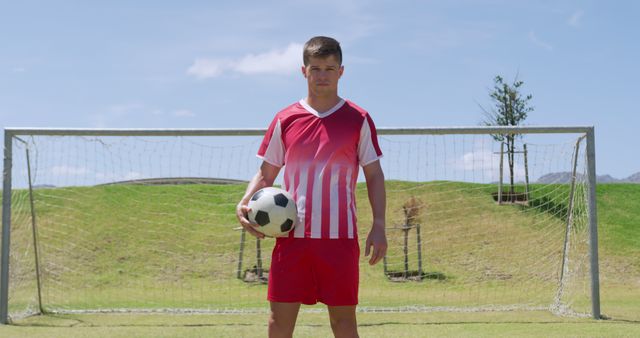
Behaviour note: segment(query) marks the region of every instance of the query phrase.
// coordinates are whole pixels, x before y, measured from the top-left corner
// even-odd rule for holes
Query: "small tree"
[[[505,83],[502,77],[498,75],[494,79],[494,87],[490,95],[493,102],[491,109],[486,109],[480,106],[485,115],[485,119],[483,123],[488,126],[517,126],[526,119],[528,113],[535,109],[528,104],[532,97],[531,93],[524,98],[520,92],[520,88],[524,83],[516,78],[512,84]],[[514,167],[515,139],[523,135],[515,134],[498,134],[492,135],[495,140],[506,144],[508,159],[510,178],[510,191],[511,201],[515,202],[514,179]]]

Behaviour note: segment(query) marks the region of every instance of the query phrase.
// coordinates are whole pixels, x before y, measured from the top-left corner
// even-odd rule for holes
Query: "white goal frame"
[[[7,324],[9,320],[8,306],[10,233],[11,225],[12,162],[12,155],[13,139],[23,135],[44,136],[259,136],[265,133],[267,129],[77,129],[55,128],[4,128],[4,153],[2,215],[2,230],[0,282],[0,324]],[[596,176],[594,126],[488,126],[483,127],[381,128],[377,130],[379,135],[420,135],[509,134],[541,134],[545,133],[554,134],[582,134],[586,139],[587,199],[589,231],[589,244],[592,318],[601,319],[600,305],[598,250],[598,239],[596,199]]]

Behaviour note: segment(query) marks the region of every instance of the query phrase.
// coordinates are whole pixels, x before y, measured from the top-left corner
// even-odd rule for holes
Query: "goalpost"
[[[273,239],[257,240],[239,230],[234,209],[260,162],[255,155],[265,129],[61,129],[5,128],[0,286],[0,323],[39,313],[159,312],[176,313],[234,313],[267,311],[266,284]],[[504,127],[382,128],[378,130],[387,190],[387,233],[389,248],[383,263],[371,267],[361,258],[360,311],[476,311],[547,310],[560,315],[600,317],[594,127],[573,127]],[[519,197],[503,198],[510,193],[509,170],[501,162],[501,145],[491,135],[520,134],[519,152],[514,153],[513,190]],[[372,220],[362,173],[356,188],[359,239],[362,248]]]

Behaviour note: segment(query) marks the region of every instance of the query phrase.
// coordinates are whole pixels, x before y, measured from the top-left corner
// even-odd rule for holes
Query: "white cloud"
[[[472,177],[479,182],[497,182],[500,177],[500,155],[499,144],[491,138],[480,138],[473,141],[472,149],[465,151],[463,154],[450,158],[447,164],[448,166],[458,172],[465,172],[464,177]],[[515,181],[525,181],[524,156],[520,153],[516,153],[514,169],[514,177]],[[503,182],[508,182],[510,173],[509,168],[508,159],[505,148],[503,167]]]
[[[248,54],[241,58],[235,60],[225,59],[208,59],[202,58],[196,59],[187,71],[187,73],[201,79],[217,77],[226,72],[234,72],[248,75],[259,74],[271,74],[288,75],[296,72],[302,63],[302,44],[292,43],[283,49],[275,49],[264,53],[256,54]]]
[[[491,181],[494,182],[499,180],[500,155],[485,149],[476,149],[463,155],[451,165],[458,170],[475,173],[479,177],[487,178]],[[524,181],[525,173],[523,161],[521,157],[517,157],[514,167],[514,177],[517,182],[519,180]],[[509,167],[506,153],[505,155],[503,165],[503,181],[507,181],[509,178]]]
[[[581,20],[584,14],[585,13],[581,10],[577,10],[579,11],[574,12],[569,18],[567,22],[570,26],[575,27],[579,27],[581,23]]]
[[[553,50],[553,46],[548,43],[538,38],[536,34],[532,31],[530,31],[529,34],[529,40],[535,45],[539,47],[550,51]]]
[[[491,170],[495,168],[495,164],[499,159],[499,155],[485,150],[479,151],[469,152],[463,155],[461,163],[458,167],[463,170],[467,171],[476,170]]]
[[[201,79],[208,78],[216,77],[222,74],[224,70],[231,67],[233,63],[231,61],[218,59],[196,59],[193,65],[188,69],[187,73]]]
[[[296,72],[302,63],[302,54],[303,44],[291,43],[285,50],[274,50],[264,53],[255,55],[251,54],[248,55],[243,58],[236,64],[235,69],[239,72],[247,74],[266,73],[288,74]]]

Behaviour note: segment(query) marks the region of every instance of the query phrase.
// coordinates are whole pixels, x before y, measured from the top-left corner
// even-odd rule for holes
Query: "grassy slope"
[[[136,186],[132,187],[120,186],[107,186],[92,188],[81,188],[46,190],[36,191],[46,202],[37,205],[39,216],[45,218],[59,212],[55,208],[63,207],[73,199],[83,198],[82,204],[83,212],[73,216],[79,223],[92,221],[98,224],[115,224],[118,218],[114,218],[114,210],[121,214],[120,218],[132,217],[143,208],[148,217],[160,217],[167,218],[176,217],[176,221],[202,223],[210,216],[215,215],[216,223],[231,224],[235,223],[234,208],[236,198],[242,194],[244,187],[232,185],[224,186],[183,186]],[[600,184],[597,188],[600,247],[608,253],[623,256],[640,256],[640,191],[640,185],[628,184]],[[477,194],[486,194],[494,189],[478,185],[475,195],[454,197],[443,195],[445,189],[456,188],[456,183],[441,186],[442,188],[431,186],[431,195],[444,201],[425,201],[428,207],[433,204],[453,202],[465,204],[475,203]],[[390,213],[391,221],[397,221],[401,215],[401,204],[407,196],[415,195],[414,191],[408,191],[404,195],[388,201],[388,209],[397,211]],[[181,213],[182,205],[179,201],[190,200],[193,195],[206,196],[207,200],[199,205],[192,205],[193,213]],[[368,221],[368,206],[363,196],[366,190],[360,185],[358,203],[361,210],[361,220]],[[391,182],[386,185],[389,191],[396,192],[411,188],[412,184],[401,182]],[[138,200],[136,195],[149,194],[154,198],[153,204]],[[468,189],[469,184],[459,183],[460,189]],[[495,209],[490,204],[486,204],[490,212],[495,214]],[[215,207],[213,211],[203,210],[211,206]]]
[[[640,317],[640,184],[599,184],[597,188],[597,200],[598,206],[600,273],[602,313],[613,318],[624,318],[637,321]]]
[[[640,223],[640,184],[599,184],[597,188],[598,215],[600,236],[599,241],[604,253],[637,259],[630,259],[630,262],[640,268]]]
[[[236,225],[233,210],[243,191],[243,186],[110,186],[39,190],[36,197],[43,261],[50,263],[45,270],[48,278],[70,289],[61,299],[62,291],[45,296],[47,303],[84,302],[86,307],[100,301],[99,307],[125,306],[116,304],[126,302],[127,306],[136,306],[133,299],[152,301],[174,289],[174,283],[205,290],[186,301],[194,307],[202,299],[211,299],[215,289],[208,286],[219,281],[229,299],[218,297],[223,302],[249,307],[260,306],[263,297],[257,297],[263,288],[252,288],[244,304],[234,298],[243,296],[247,288],[232,277],[239,234],[230,229]],[[526,284],[552,274],[556,267],[545,262],[541,266],[539,257],[557,257],[557,249],[561,247],[563,224],[559,219],[545,216],[545,222],[538,222],[539,213],[522,212],[516,207],[499,207],[493,201],[490,194],[493,187],[477,184],[442,182],[419,184],[403,182],[388,182],[389,200],[389,227],[396,227],[404,221],[402,205],[410,196],[418,196],[424,203],[423,232],[424,246],[429,252],[428,269],[445,276],[448,282],[428,281],[424,283],[389,284],[382,272],[382,266],[370,267],[365,265],[362,270],[362,297],[367,305],[387,306],[415,304],[449,305],[468,304],[470,298],[487,303],[480,291],[467,292],[469,283],[480,283],[489,289],[510,283],[523,289],[511,288],[511,294],[501,294],[505,303],[518,302],[524,291],[548,300],[553,296],[534,291],[553,291],[547,284]],[[364,186],[360,184],[358,194],[360,238],[366,238],[371,215]],[[389,230],[390,260],[398,271],[402,255],[402,231]],[[101,289],[102,300],[96,300],[85,294],[70,291],[86,287]],[[521,266],[536,266],[513,279],[511,267],[516,260]],[[180,297],[168,295],[159,305],[172,306],[187,306],[171,301]],[[30,235],[28,217],[24,217],[23,227],[26,241]],[[526,254],[533,245],[543,248],[539,255]],[[274,241],[263,241],[265,254],[269,252]],[[412,269],[415,269],[415,250],[411,250]],[[457,292],[455,296],[441,292],[443,288]],[[255,257],[247,247],[247,259]],[[535,224],[546,224],[547,229],[541,229]],[[529,242],[512,240],[525,237]],[[133,294],[125,294],[121,290],[132,290]],[[136,285],[125,284],[135,280]]]
[[[212,236],[212,221],[225,229],[235,225],[233,213],[235,203],[244,189],[240,186],[225,186],[125,187],[111,187],[40,190],[40,200],[47,200],[38,207],[41,227],[46,227],[48,222],[55,223],[55,218],[45,217],[60,213],[55,207],[67,206],[70,200],[80,200],[83,213],[72,213],[65,208],[62,213],[81,224],[93,221],[113,227],[123,227],[121,219],[133,218],[139,221],[134,228],[130,225],[115,232],[97,228],[87,228],[81,232],[85,240],[96,243],[74,258],[88,261],[105,260],[105,269],[97,274],[97,284],[112,282],[119,272],[141,272],[150,263],[148,253],[141,251],[144,246],[134,232],[143,229],[159,219],[167,225],[189,224],[193,227],[181,235],[188,237],[168,240],[175,232],[158,230],[154,232],[155,240],[163,243],[163,251],[185,250],[179,246],[187,239],[194,244],[185,257],[162,257],[166,260],[200,260],[198,265],[208,265],[207,260],[232,259],[237,249],[237,232],[230,235],[227,239],[232,245],[215,257],[198,256],[199,252],[211,252],[220,249]],[[636,206],[640,205],[640,185],[599,185],[598,190],[601,258],[616,257],[622,273],[637,274],[640,255],[640,226],[640,213]],[[452,187],[467,188],[472,185],[457,183],[424,186],[419,195],[424,196],[428,209],[433,211],[429,221],[437,225],[435,229],[446,228],[458,215],[437,212],[438,208],[445,207],[447,203],[455,203],[464,210],[465,205],[480,224],[485,217],[498,215],[508,222],[517,223],[527,216],[513,208],[497,207],[486,197],[491,188],[478,185],[468,195],[460,196],[450,192]],[[623,308],[622,318],[635,318],[630,314],[637,310],[639,294],[621,292],[627,284],[610,292],[603,287],[603,313],[616,312],[606,310]],[[401,218],[400,205],[408,196],[415,195],[415,188],[404,182],[390,182],[387,189],[396,197],[389,200],[389,215],[390,226]],[[369,211],[361,185],[358,202],[361,212],[361,238],[364,238]],[[215,272],[195,269],[191,271],[168,271],[169,275],[182,274],[194,277]],[[184,201],[191,201],[193,212],[186,214],[179,212]],[[154,203],[147,203],[137,198],[142,193],[152,193]],[[105,255],[100,253],[107,243],[120,243],[111,247],[114,251]],[[248,332],[261,332],[262,326],[250,328]],[[608,283],[616,284],[603,275],[605,287]],[[462,334],[465,326],[473,328],[475,324],[461,324]],[[62,229],[64,235],[73,235],[71,228],[66,232]],[[380,277],[379,271],[368,270],[371,278],[373,272]],[[402,323],[405,317],[401,316],[395,323]],[[118,264],[114,270],[111,262],[115,260]],[[460,272],[448,271],[453,276]],[[181,265],[164,262],[169,266]],[[482,205],[480,213],[476,205]],[[438,249],[431,243],[430,249]],[[78,271],[81,275],[90,271]],[[203,199],[207,202],[192,202]],[[215,327],[226,324],[211,324]],[[259,289],[256,295],[263,294]],[[105,204],[112,208],[103,208]]]

